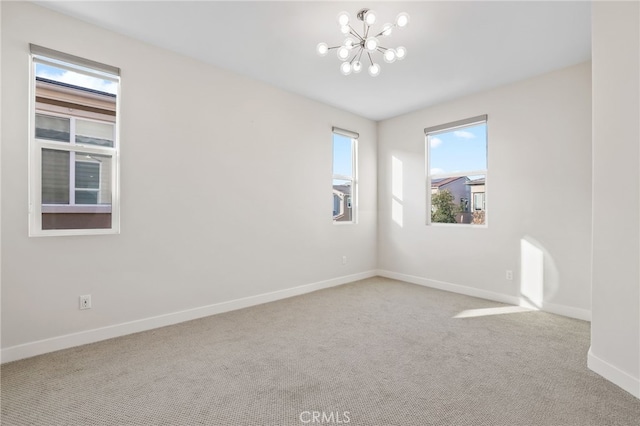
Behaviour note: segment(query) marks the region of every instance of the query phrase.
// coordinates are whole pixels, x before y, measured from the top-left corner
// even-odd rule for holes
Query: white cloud
[[[432,175],[435,174],[441,174],[445,172],[443,169],[439,168],[433,168],[429,170]]]
[[[430,138],[430,144],[431,148],[435,148],[441,145],[442,144],[442,140],[438,138],[434,137],[432,138]]]
[[[78,86],[100,91],[115,94],[117,93],[117,84],[108,80],[104,80],[86,75],[68,71],[64,71],[62,74],[58,73],[50,73],[45,70],[37,71],[37,76],[48,79]]]
[[[458,137],[466,139],[471,139],[475,138],[475,135],[473,133],[466,131],[455,131],[454,133],[456,137]]]

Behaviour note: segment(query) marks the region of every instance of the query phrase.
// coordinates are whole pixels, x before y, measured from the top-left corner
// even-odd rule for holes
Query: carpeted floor
[[[380,278],[374,278],[285,300],[2,365],[1,392],[2,425],[297,425],[342,424],[374,426],[393,425],[548,426],[640,426],[640,401],[586,368],[590,323],[541,312],[521,312],[498,315],[455,318],[461,311],[498,307],[502,304]]]

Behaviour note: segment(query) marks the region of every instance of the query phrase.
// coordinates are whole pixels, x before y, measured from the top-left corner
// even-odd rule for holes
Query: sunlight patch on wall
[[[520,300],[520,305],[532,308],[541,308],[544,297],[544,254],[542,250],[530,242],[525,239],[521,239],[521,253]]]

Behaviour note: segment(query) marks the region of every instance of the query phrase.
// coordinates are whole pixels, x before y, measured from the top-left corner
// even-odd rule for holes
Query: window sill
[[[111,213],[112,211],[111,205],[42,205],[41,213],[81,213],[85,214],[89,213],[104,214]]]

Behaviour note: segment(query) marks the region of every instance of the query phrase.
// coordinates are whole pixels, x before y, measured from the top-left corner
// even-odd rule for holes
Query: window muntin
[[[119,231],[118,173],[117,110],[117,94],[119,87],[119,71],[115,68],[32,45],[33,76],[32,81],[32,134],[30,145],[32,167],[30,179],[30,235],[65,235],[115,233]]]
[[[333,137],[333,218],[333,223],[355,223],[356,219],[356,210],[357,182],[356,175],[357,153],[357,141],[358,135],[352,132],[334,128]]]
[[[427,187],[427,224],[440,223],[482,225],[486,225],[486,202],[485,198],[487,171],[487,116],[480,116],[426,129]]]

